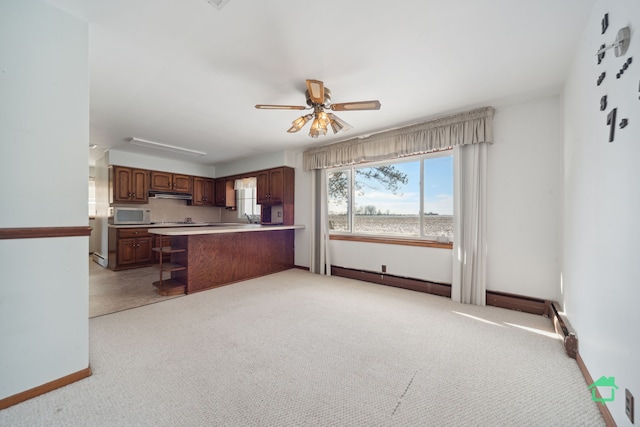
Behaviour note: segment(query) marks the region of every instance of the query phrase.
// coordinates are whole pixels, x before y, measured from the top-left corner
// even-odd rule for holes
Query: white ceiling
[[[90,152],[90,165],[109,147],[161,156],[163,152],[133,146],[127,142],[132,137],[204,151],[208,156],[194,157],[165,153],[170,157],[205,164],[216,164],[276,151],[323,145],[485,105],[495,106],[527,97],[559,92],[572,61],[573,54],[595,0],[408,0],[404,1],[348,0],[305,1],[301,0],[231,0],[220,11],[204,0],[47,0],[52,4],[90,22],[90,100],[91,142],[99,146]],[[379,111],[341,111],[338,115],[354,127],[349,132],[313,139],[308,136],[308,126],[295,135],[285,132],[302,112],[281,110],[255,110],[256,103],[305,105],[305,79],[321,79],[332,92],[333,103],[379,99],[383,105]]]

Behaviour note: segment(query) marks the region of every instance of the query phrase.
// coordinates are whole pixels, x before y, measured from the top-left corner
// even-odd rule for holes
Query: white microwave
[[[113,219],[113,224],[119,225],[134,224],[151,224],[150,213],[150,209],[140,208],[118,207],[112,207],[111,210],[110,215]]]

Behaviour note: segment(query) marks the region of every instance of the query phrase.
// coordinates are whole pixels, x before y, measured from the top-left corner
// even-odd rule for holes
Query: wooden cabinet
[[[117,229],[113,228],[109,230],[109,268],[116,270],[152,264],[153,260],[152,252],[154,237],[148,233],[146,228],[137,228]]]
[[[196,206],[214,206],[214,179],[210,178],[194,177],[193,180],[193,199],[189,204]]]
[[[149,177],[149,171],[145,170],[126,167],[112,166],[109,170],[109,199],[110,203],[148,203]]]
[[[151,171],[150,189],[156,191],[170,191],[174,192],[187,193],[191,194],[193,189],[193,180],[191,176],[157,171]]]
[[[286,167],[282,167],[269,170],[263,171],[257,173],[257,204],[281,204],[293,197],[293,190],[294,174],[293,169]]]
[[[295,176],[294,169],[287,167],[282,167],[258,172],[257,175],[257,202],[261,207],[261,222],[264,224],[276,224],[293,225],[294,221],[294,194],[295,190],[294,185]]]
[[[214,206],[221,207],[231,208],[235,208],[236,204],[235,195],[234,184],[234,180],[230,178],[220,178],[215,180],[215,201]]]

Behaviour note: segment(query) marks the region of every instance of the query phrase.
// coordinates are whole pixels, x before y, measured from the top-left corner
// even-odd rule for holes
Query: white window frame
[[[332,168],[328,170],[326,186],[328,186],[329,173],[344,171],[348,171],[349,177],[349,182],[347,212],[347,217],[348,231],[343,231],[329,230],[329,234],[333,236],[350,236],[368,238],[400,238],[404,240],[410,240],[434,242],[437,241],[437,236],[424,235],[424,192],[425,188],[424,175],[424,170],[425,160],[443,157],[453,157],[453,150],[444,150],[437,152],[421,155],[403,157],[398,159],[361,163],[345,167]],[[413,235],[386,233],[371,233],[353,232],[354,217],[355,213],[353,208],[355,187],[355,170],[365,168],[387,165],[393,166],[398,164],[415,162],[420,161],[420,181],[419,190],[420,194],[419,211],[419,236]]]

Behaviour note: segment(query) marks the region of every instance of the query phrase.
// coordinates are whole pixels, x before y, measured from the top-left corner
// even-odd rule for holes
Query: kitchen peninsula
[[[171,238],[171,247],[156,248],[161,253],[171,255],[171,262],[159,265],[161,272],[170,272],[171,277],[154,283],[159,293],[166,295],[183,292],[188,294],[221,286],[232,283],[289,269],[294,267],[294,238],[295,230],[305,228],[301,225],[275,225],[239,224],[202,227],[150,228],[148,233]]]

